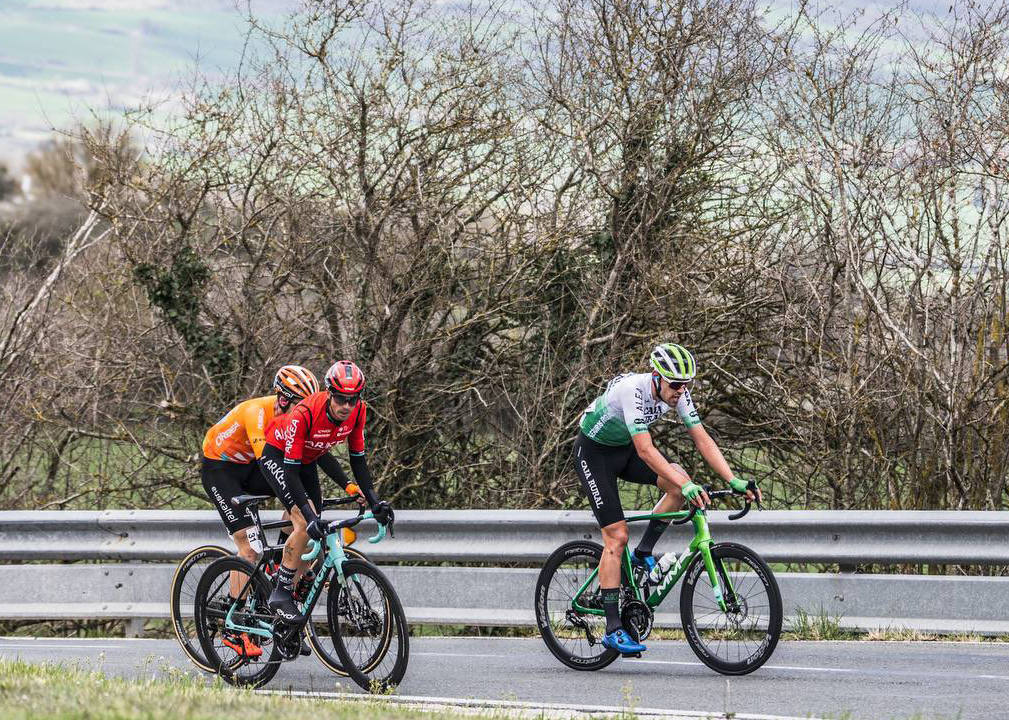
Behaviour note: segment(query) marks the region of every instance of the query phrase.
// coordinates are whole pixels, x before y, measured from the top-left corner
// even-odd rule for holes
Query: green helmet
[[[670,382],[685,382],[693,379],[696,374],[696,365],[692,354],[680,345],[672,343],[664,343],[655,347],[650,356],[650,363],[655,372],[664,379]]]

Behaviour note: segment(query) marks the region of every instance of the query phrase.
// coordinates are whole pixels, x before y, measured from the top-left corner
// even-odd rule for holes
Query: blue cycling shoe
[[[643,557],[639,556],[636,552],[631,552],[631,567],[644,569],[645,573],[649,573],[656,567],[658,560],[655,556],[650,554]]]
[[[647,649],[645,645],[635,641],[630,637],[624,629],[620,628],[604,635],[602,642],[603,646],[610,649],[615,650],[624,655],[641,653]]]

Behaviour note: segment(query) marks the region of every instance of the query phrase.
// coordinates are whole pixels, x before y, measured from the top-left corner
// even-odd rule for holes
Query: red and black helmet
[[[365,385],[365,379],[363,373],[355,363],[344,359],[333,364],[325,374],[325,383],[329,392],[347,395],[355,395],[360,393]]]

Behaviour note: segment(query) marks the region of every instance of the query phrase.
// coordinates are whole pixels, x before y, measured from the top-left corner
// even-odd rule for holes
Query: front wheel
[[[594,542],[574,541],[561,546],[549,556],[538,577],[535,594],[535,608],[537,627],[550,652],[567,667],[578,670],[599,670],[611,664],[619,655],[617,651],[606,648],[602,645],[606,622],[602,610],[601,593],[597,575],[593,576],[602,554],[602,546]],[[583,610],[596,610],[600,613],[590,613],[574,608],[575,599]],[[592,581],[586,585],[591,576]]]
[[[360,560],[349,560],[343,564],[344,583],[340,584],[335,577],[331,577],[327,603],[328,624],[333,644],[342,667],[357,684],[369,692],[384,693],[400,683],[405,673],[409,656],[409,632],[404,610],[396,592],[383,573],[373,564]]]
[[[320,617],[328,606],[328,592],[330,584],[336,576],[334,571],[322,590],[319,598],[315,603],[315,611],[311,622],[306,623],[304,632],[316,656],[325,667],[335,674],[346,677],[347,673],[337,655],[331,636],[327,631],[325,617]],[[362,553],[351,547],[344,547],[344,551],[348,559],[368,560]],[[319,572],[326,556],[320,553],[320,557],[315,564],[314,571]]]
[[[780,593],[773,573],[764,561],[751,549],[734,543],[719,543],[710,547],[717,577],[727,608],[722,610],[715,597],[701,554],[697,554],[685,574],[680,597],[681,622],[688,642],[696,654],[706,665],[720,673],[728,675],[748,674],[763,665],[773,652],[780,637],[782,625],[782,605]]]

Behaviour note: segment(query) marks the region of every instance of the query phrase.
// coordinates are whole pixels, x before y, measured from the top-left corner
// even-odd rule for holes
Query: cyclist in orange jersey
[[[259,470],[256,461],[262,453],[265,442],[265,430],[274,417],[285,414],[302,399],[318,390],[318,381],[312,372],[298,365],[284,365],[275,375],[273,386],[275,394],[246,400],[235,407],[209,429],[204,438],[201,474],[204,488],[232,537],[240,557],[255,565],[262,547],[251,513],[239,514],[230,502],[232,497],[242,494],[275,494]],[[244,634],[222,640],[238,653],[251,657],[262,655],[262,649]],[[234,572],[231,578],[231,596],[236,596],[241,591],[242,577]],[[344,487],[349,481],[340,469]]]

